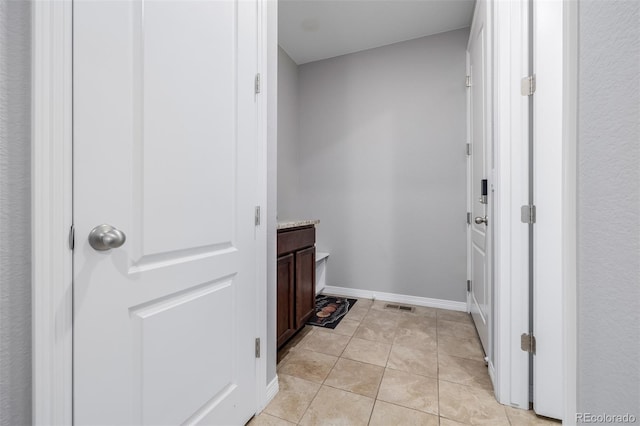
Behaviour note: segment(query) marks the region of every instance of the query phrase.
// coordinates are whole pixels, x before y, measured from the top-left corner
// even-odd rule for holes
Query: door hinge
[[[529,76],[522,78],[521,83],[521,94],[524,96],[530,96],[534,94],[536,90],[536,75],[531,75],[533,76]]]
[[[260,338],[256,338],[255,341],[255,356],[256,358],[260,358],[261,352],[261,343]]]
[[[255,77],[255,94],[259,94],[261,92],[261,88],[260,73],[257,73]]]
[[[472,217],[472,212],[467,212],[467,224],[470,225],[471,225],[472,221],[471,223]]]
[[[536,350],[536,340],[534,335],[533,334],[523,333],[521,336],[521,350],[530,353],[535,354]]]
[[[259,226],[261,222],[261,210],[260,206],[255,206],[255,217],[254,215],[255,226]]]
[[[71,225],[68,238],[69,247],[73,252],[75,245],[75,229],[74,225]]]
[[[529,224],[534,224],[536,221],[536,206],[534,205],[523,205],[521,208],[521,219],[522,223]]]
[[[467,292],[471,292],[471,284],[472,284],[471,280],[467,280]]]
[[[468,143],[466,145],[466,152],[467,156],[470,156],[472,151],[471,150],[471,145],[472,144]]]
[[[465,81],[465,87],[471,87],[471,76],[469,75],[467,75]]]

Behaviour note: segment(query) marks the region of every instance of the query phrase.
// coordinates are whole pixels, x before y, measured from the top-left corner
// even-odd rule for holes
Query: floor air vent
[[[404,305],[392,304],[388,303],[384,305],[385,310],[386,309],[397,310],[407,312],[412,312],[414,311],[414,307]]]

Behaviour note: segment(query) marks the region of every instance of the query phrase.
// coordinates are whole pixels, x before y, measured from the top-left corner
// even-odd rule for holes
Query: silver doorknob
[[[126,236],[123,232],[108,224],[103,224],[95,227],[90,233],[88,239],[91,247],[98,251],[103,251],[122,246],[126,240]]]
[[[485,223],[483,224],[488,225],[488,220],[487,216],[483,216],[485,217],[475,217],[474,221],[475,221],[476,224],[480,224]]]

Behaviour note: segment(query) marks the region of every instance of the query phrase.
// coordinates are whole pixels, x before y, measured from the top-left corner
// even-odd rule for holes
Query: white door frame
[[[568,425],[575,421],[576,403],[577,322],[576,311],[576,253],[577,249],[576,222],[576,163],[578,14],[576,1],[561,1],[515,0],[509,2],[493,1],[494,80],[494,117],[495,157],[498,165],[494,179],[496,186],[494,220],[496,241],[494,286],[495,298],[494,359],[489,361],[489,368],[493,373],[495,393],[500,403],[525,409],[529,408],[529,355],[520,350],[520,335],[529,329],[528,251],[529,244],[528,227],[520,222],[520,206],[527,204],[529,179],[527,171],[529,162],[527,146],[528,134],[527,124],[529,111],[527,98],[520,94],[520,79],[528,74],[528,45],[529,1],[533,1],[535,7],[550,7],[562,10],[562,19],[554,25],[545,38],[534,37],[535,48],[545,51],[556,51],[560,39],[562,61],[558,62],[549,56],[537,56],[537,69],[545,68],[550,74],[544,77],[557,83],[553,98],[537,99],[540,109],[562,117],[562,125],[547,136],[561,148],[552,156],[537,158],[533,169],[550,170],[562,178],[555,182],[537,183],[537,191],[561,192],[562,206],[548,206],[562,212],[554,217],[554,226],[561,230],[561,257],[548,267],[554,268],[561,299],[561,312],[555,312],[553,325],[561,332],[563,419]],[[543,250],[550,240],[537,241],[538,249]],[[534,132],[541,133],[535,126],[546,126],[539,119],[534,125]]]
[[[528,131],[528,99],[520,94],[520,79],[528,74],[528,0],[515,0],[507,2],[493,1],[493,39],[495,55],[492,59],[494,64],[494,141],[496,165],[494,178],[495,190],[494,231],[495,235],[494,292],[495,301],[494,358],[489,361],[489,369],[493,369],[495,395],[500,403],[525,409],[529,409],[529,355],[520,349],[520,335],[529,331],[529,245],[528,226],[520,221],[520,207],[528,203],[529,184]]]
[[[256,414],[260,413],[275,396],[279,389],[277,380],[268,382],[267,371],[268,353],[271,342],[268,341],[268,332],[269,326],[275,328],[275,321],[271,322],[268,317],[269,269],[268,265],[270,252],[276,249],[268,246],[269,232],[275,232],[275,224],[271,224],[268,219],[268,206],[269,182],[268,175],[270,144],[275,143],[269,129],[269,109],[274,97],[277,86],[270,83],[277,75],[272,75],[273,63],[277,64],[277,1],[258,0],[258,58],[257,65],[263,82],[259,99],[260,105],[258,113],[258,130],[261,140],[259,144],[258,161],[259,166],[258,175],[258,201],[261,208],[262,216],[260,222],[259,231],[256,236],[257,246],[256,252],[257,272],[256,282],[263,283],[258,285],[257,304],[256,329],[261,340],[261,349],[260,358],[256,365],[257,389],[257,409]]]
[[[490,219],[493,224],[492,291],[493,303],[490,321],[490,349],[488,354],[488,370],[493,383],[497,400],[503,404],[528,409],[529,403],[529,355],[520,350],[520,335],[528,330],[529,312],[529,264],[528,229],[520,220],[520,206],[528,202],[528,100],[520,94],[520,79],[528,72],[528,40],[526,31],[528,27],[528,11],[527,0],[505,2],[488,0],[487,5],[487,29],[489,41],[487,52],[489,89],[487,93],[492,110],[493,120],[489,120],[489,143],[493,143],[493,156],[495,163],[489,175],[492,207]],[[469,257],[470,238],[468,233],[467,252]],[[471,302],[467,292],[467,311]],[[467,268],[470,277],[470,266],[468,261]],[[468,177],[468,194],[471,183]],[[467,100],[467,115],[469,115],[469,105]]]
[[[72,252],[68,244],[68,236],[72,222],[72,0],[56,1],[32,2],[32,232],[32,404],[34,424],[72,424]]]
[[[577,367],[578,363],[577,350],[577,178],[578,80],[578,60],[579,38],[578,1],[563,1],[563,13],[562,32],[564,62],[562,72],[563,84],[562,97],[563,95],[562,162],[562,182],[561,187],[563,192],[562,221],[562,248],[563,258],[562,269],[563,291],[562,315],[563,325],[563,364],[564,376],[562,393],[564,398],[563,422],[568,425],[574,423],[577,410]]]
[[[72,424],[72,317],[72,252],[69,246],[69,235],[72,219],[72,0],[40,0],[32,3],[32,233],[32,418],[35,425]],[[256,227],[257,254],[256,269],[258,306],[257,337],[266,343],[266,284],[266,232],[266,225]],[[266,146],[267,88],[263,85],[262,96],[258,96],[260,138],[259,167],[258,176],[267,176]],[[267,19],[265,0],[258,0],[259,30],[259,71],[265,80],[267,76],[266,55],[266,32],[271,18]],[[267,395],[265,349],[256,361],[256,398],[258,412],[264,407]],[[259,179],[257,183],[260,205],[266,206],[266,179]]]
[[[576,398],[577,335],[576,330],[577,317],[576,268],[577,236],[576,231],[577,162],[578,6],[576,1],[553,1],[533,0],[534,26],[534,72],[537,78],[537,87],[534,100],[534,201],[537,207],[538,220],[534,228],[534,331],[537,336],[537,353],[534,357],[534,377],[537,384],[534,388],[534,410],[540,414],[552,417],[562,417],[566,424],[575,423]]]

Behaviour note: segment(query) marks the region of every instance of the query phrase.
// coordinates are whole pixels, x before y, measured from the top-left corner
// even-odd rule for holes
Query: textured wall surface
[[[640,90],[640,1],[581,0],[579,4],[579,65],[578,200],[578,411],[600,414],[633,414],[640,420]]]
[[[298,195],[299,166],[298,149],[299,142],[298,95],[298,67],[283,49],[279,47],[278,52],[278,186],[278,202],[277,210],[279,220],[296,219],[299,210]]]
[[[331,285],[456,301],[466,301],[466,167],[465,144],[466,135],[465,52],[469,29],[462,29],[302,65],[299,69],[299,161],[298,216],[321,219],[317,234],[318,250],[331,253],[331,262],[327,272],[327,284]]]
[[[28,1],[1,1],[0,6],[0,425],[26,425],[31,423],[31,339],[30,190],[30,8]]]

